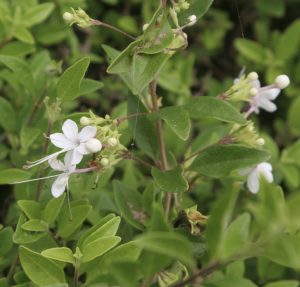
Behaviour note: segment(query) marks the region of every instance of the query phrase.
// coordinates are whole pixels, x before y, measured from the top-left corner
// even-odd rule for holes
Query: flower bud
[[[105,167],[106,166],[109,164],[109,160],[106,158],[102,158],[100,162],[101,165]]]
[[[286,88],[290,83],[290,80],[288,76],[286,75],[280,75],[276,77],[274,84],[275,84],[277,88],[282,89]]]
[[[249,80],[253,81],[258,79],[258,74],[256,72],[252,72],[248,74],[247,77]]]
[[[63,15],[63,19],[68,22],[70,22],[74,20],[74,15],[68,12],[65,12]]]
[[[115,147],[118,143],[117,139],[112,137],[107,140],[109,141],[107,141],[110,146]]]
[[[88,117],[84,116],[80,118],[80,124],[84,126],[91,124],[90,123],[90,119]]]
[[[91,153],[95,153],[99,152],[102,148],[102,144],[101,143],[98,139],[94,138],[92,138],[88,140],[85,144],[85,148]]]
[[[259,146],[263,146],[265,144],[265,140],[262,138],[260,138],[256,140],[256,144]]]
[[[197,20],[197,19],[196,15],[192,15],[188,17],[189,22],[188,25],[189,26],[191,26],[195,24]]]
[[[249,91],[250,96],[252,96],[252,97],[257,95],[258,94],[258,90],[255,88],[251,88]]]
[[[185,10],[189,9],[190,5],[188,2],[183,2],[185,3],[182,3],[180,7],[184,10]]]
[[[145,24],[144,24],[142,28],[144,32],[149,26],[149,24],[147,23]]]

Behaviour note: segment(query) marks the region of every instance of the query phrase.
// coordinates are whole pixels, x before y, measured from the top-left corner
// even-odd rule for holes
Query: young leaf
[[[10,102],[5,99],[2,96],[0,99],[0,126],[2,126],[5,131],[11,132],[15,130],[16,126],[16,117],[15,112]]]
[[[222,177],[227,176],[234,170],[252,166],[261,162],[268,160],[269,156],[269,153],[263,150],[255,149],[240,145],[213,145],[203,150],[192,163],[191,169],[200,173],[201,174],[213,177]]]
[[[41,212],[40,205],[38,202],[31,200],[20,200],[16,203],[18,203],[18,205],[25,214],[29,219],[41,219],[42,214]]]
[[[44,220],[48,223],[49,227],[53,225],[55,220],[56,220],[63,205],[65,197],[66,196],[65,193],[63,195],[57,198],[52,198],[47,204],[43,212],[43,216]]]
[[[89,235],[83,243],[83,249],[90,243],[103,237],[114,236],[116,233],[119,227],[120,221],[121,221],[120,217],[115,217],[113,218],[107,222],[102,226]]]
[[[221,256],[225,259],[228,258],[233,255],[243,251],[242,249],[245,245],[247,241],[249,230],[250,220],[250,216],[248,213],[244,213],[237,218],[230,224],[228,228],[225,232],[223,241],[221,242],[222,246],[220,249]]]
[[[219,120],[226,122],[238,123],[242,125],[246,124],[246,120],[244,117],[239,111],[239,110],[234,107],[230,104],[225,101],[216,98],[210,97],[198,97],[190,100],[188,104],[184,105],[184,107],[192,118],[196,119],[207,118],[211,118]]]
[[[34,79],[30,69],[26,62],[16,57],[0,55],[0,63],[4,64],[6,66],[11,70],[12,70],[16,77],[24,87],[27,92],[33,97],[35,96],[36,92],[35,93],[35,88]]]
[[[33,6],[34,7],[29,7],[29,9],[27,9],[25,14],[23,15],[22,20],[25,24],[26,27],[32,27],[32,26],[40,23],[47,19],[47,18],[51,13],[54,9],[55,7],[54,3],[53,3],[47,2],[49,3],[45,3]]]
[[[65,278],[63,270],[56,264],[50,260],[44,257],[38,253],[32,251],[24,246],[20,246],[19,251],[20,261],[23,269],[32,282],[38,285],[38,286],[42,286],[60,283],[65,283]]]
[[[181,166],[179,166],[167,171],[162,171],[154,167],[152,168],[151,173],[157,185],[158,185],[162,192],[168,192],[177,193],[186,191],[188,188],[188,184],[186,180],[183,175],[183,171]]]
[[[60,78],[57,84],[57,89],[58,97],[62,99],[64,101],[69,101],[73,100],[79,96],[80,92],[80,86],[88,67],[90,62],[90,58],[86,57],[81,59],[74,64],[66,70]]]
[[[117,236],[110,236],[108,237],[103,237],[97,240],[93,241],[86,245],[82,251],[83,256],[82,257],[82,262],[87,262],[92,260],[102,255],[111,249],[118,244],[121,240],[121,238]]]
[[[259,43],[252,40],[244,39],[237,39],[235,42],[235,46],[238,51],[246,58],[256,63],[260,64],[264,63],[267,57],[265,56],[267,55],[269,51]]]
[[[180,107],[174,107],[176,106],[172,107],[169,107],[163,108],[159,110],[159,114],[162,118],[170,127],[176,134],[177,136],[183,140],[187,140],[189,136],[191,127],[191,123],[190,120],[189,115],[184,108]]]
[[[92,79],[83,79],[81,83],[80,88],[79,94],[80,96],[85,95],[91,94],[92,93],[103,87],[103,83]]]
[[[34,38],[30,31],[23,26],[19,25],[18,25],[15,30],[13,34],[15,38],[19,40],[24,43],[30,44],[34,44],[35,42]]]
[[[75,260],[72,252],[69,248],[65,247],[59,247],[55,248],[47,249],[41,252],[42,256],[47,257],[47,258],[72,264],[75,265]]]
[[[175,258],[190,266],[194,266],[194,261],[192,255],[192,250],[190,242],[181,235],[176,233],[168,232],[152,232],[150,233],[146,233],[138,237],[135,241],[137,245],[146,250],[163,255],[170,257],[173,259]]]
[[[47,223],[41,220],[36,219],[32,219],[22,224],[21,228],[27,231],[40,232],[46,231],[48,230],[48,226]]]

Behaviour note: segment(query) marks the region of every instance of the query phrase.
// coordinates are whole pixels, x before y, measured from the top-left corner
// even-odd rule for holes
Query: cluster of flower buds
[[[181,10],[185,10],[189,9],[190,5],[190,3],[188,1],[184,0],[173,0],[171,1],[174,9],[178,14]]]
[[[273,102],[277,97],[282,89],[286,88],[290,83],[289,77],[286,75],[281,75],[277,76],[273,83],[269,85],[262,87],[256,72],[250,72],[247,76],[243,75],[234,81],[234,85],[226,92],[221,97],[225,99],[231,101],[245,101],[250,103],[250,107],[246,114],[247,118],[252,112],[259,113],[260,109],[270,112],[276,111],[277,107]]]
[[[186,209],[184,211],[189,222],[191,227],[191,233],[194,234],[198,234],[201,232],[200,227],[200,226],[204,226],[206,225],[208,220],[208,216],[203,215],[202,213],[197,210],[197,205],[194,206]]]
[[[89,16],[83,9],[79,8],[76,10],[75,11],[72,7],[72,13],[68,12],[66,12],[63,14],[63,18],[70,26],[74,24],[76,24],[80,27],[85,28],[92,26],[91,20],[92,20]]]
[[[30,168],[38,165],[47,162],[52,169],[61,173],[55,176],[49,176],[44,178],[57,177],[52,186],[51,190],[53,197],[59,197],[68,187],[68,181],[71,174],[78,174],[93,171],[101,172],[106,169],[114,165],[121,159],[121,154],[127,149],[119,143],[120,135],[117,128],[117,121],[111,119],[108,115],[104,118],[98,117],[90,112],[90,117],[82,117],[79,122],[84,126],[79,132],[77,124],[74,121],[69,119],[64,122],[62,128],[62,133],[55,133],[50,135],[49,138],[53,145],[61,149],[58,151],[34,162],[31,162],[23,168]],[[76,167],[82,160],[84,155],[94,154],[94,158],[91,165],[87,168],[77,169]],[[59,160],[58,156],[65,153],[64,161]],[[38,180],[40,179],[34,179],[28,181]]]
[[[230,140],[233,142],[248,145],[254,148],[261,148],[264,144],[265,142],[263,138],[259,137],[259,136],[255,129],[254,125],[252,121],[247,121],[247,124],[245,125],[234,124],[229,134]]]

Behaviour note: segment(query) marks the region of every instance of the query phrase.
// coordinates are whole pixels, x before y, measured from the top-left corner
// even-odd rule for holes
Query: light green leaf
[[[65,278],[63,270],[56,264],[50,260],[44,257],[38,253],[32,251],[24,246],[19,246],[19,252],[20,260],[22,267],[26,274],[30,279],[31,281],[40,286],[42,286],[60,283],[65,283]]]
[[[103,87],[103,83],[92,79],[83,79],[81,83],[80,88],[79,95],[87,95],[92,93]]]
[[[286,234],[282,234],[275,237],[270,241],[266,244],[262,250],[263,256],[276,263],[285,266],[296,269],[300,269],[300,258],[298,255],[300,252],[300,237],[297,235]]]
[[[127,263],[120,262],[116,262],[118,263],[113,263],[110,267],[112,275],[116,278],[120,285],[120,286],[129,287],[136,287],[138,286],[139,274],[140,267],[138,263],[132,262],[125,262]]]
[[[221,177],[228,176],[232,171],[252,166],[269,159],[269,153],[263,150],[255,149],[240,145],[213,145],[203,150],[197,157],[193,162],[190,168],[195,171],[199,172],[201,174],[213,177]]]
[[[121,238],[117,236],[110,236],[108,237],[103,237],[97,240],[93,241],[86,245],[82,251],[83,256],[82,258],[82,262],[87,262],[92,260],[102,255],[111,249],[118,244],[121,240]]]
[[[25,24],[26,27],[31,27],[42,22],[48,18],[48,17],[54,9],[55,7],[54,3],[47,2],[49,3],[45,3],[34,6],[27,9],[25,14],[23,15],[22,19]]]
[[[83,243],[83,249],[90,243],[103,237],[114,236],[116,233],[119,227],[120,221],[121,221],[120,217],[114,217],[103,225],[103,226],[100,227],[87,237]]]
[[[41,219],[42,215],[42,212],[40,206],[41,205],[37,202],[32,200],[19,200],[17,203],[18,205],[28,218],[29,219]]]
[[[64,101],[70,101],[75,99],[79,96],[80,92],[80,86],[86,72],[88,68],[90,61],[91,60],[87,57],[81,59],[74,64],[65,71],[58,81],[57,85],[57,89],[58,97],[62,99]]]
[[[14,32],[14,37],[22,42],[26,43],[27,44],[34,44],[35,42],[33,36],[30,31],[23,26],[17,26]]]
[[[36,219],[32,219],[22,224],[21,228],[27,231],[40,232],[46,231],[48,230],[48,226],[47,223],[41,220]]]
[[[152,168],[151,173],[154,179],[154,180],[161,190],[162,192],[166,192],[177,193],[186,191],[188,188],[188,183],[184,177],[183,175],[183,171],[181,166],[179,166],[167,171],[162,171],[154,167]]]
[[[71,203],[71,210],[72,218],[70,218],[70,212],[67,208],[63,209],[63,211],[60,215],[58,222],[58,234],[63,238],[68,238],[84,221],[88,216],[92,209],[93,208],[89,205],[82,203],[79,202],[79,205],[77,205],[76,201]]]
[[[36,92],[35,91],[35,86],[33,77],[30,69],[27,63],[24,61],[16,57],[0,55],[0,63],[4,64],[6,66],[11,70],[12,70],[16,77],[25,88],[27,92],[31,94],[34,98]]]
[[[170,127],[176,134],[177,136],[183,140],[187,140],[189,136],[191,127],[191,123],[190,120],[189,115],[184,108],[180,107],[174,107],[176,106],[172,107],[169,107],[163,108],[159,110],[159,114],[162,118]]]
[[[235,254],[241,253],[243,251],[242,249],[245,245],[247,241],[249,230],[250,220],[250,216],[248,213],[244,213],[238,217],[230,224],[228,228],[225,232],[223,241],[221,242],[222,246],[220,249],[221,256],[225,259]]]
[[[0,51],[2,55],[5,55],[19,57],[23,57],[34,52],[35,52],[35,46],[17,41],[12,41],[3,47]]]
[[[171,232],[152,232],[150,233],[146,233],[138,237],[135,241],[137,245],[146,250],[163,255],[170,257],[173,259],[175,258],[190,266],[194,266],[194,262],[192,254],[192,247],[190,243],[186,238],[179,234]]]
[[[26,127],[28,126],[24,125],[21,130],[20,135],[20,139],[22,147],[25,149],[29,148],[32,145],[42,132],[40,129],[36,128]]]
[[[188,112],[191,117],[195,119],[207,118],[211,118],[227,122],[239,123],[239,124],[243,125],[246,123],[246,119],[244,117],[239,111],[239,110],[234,107],[230,104],[223,100],[211,97],[198,97],[190,100],[184,107]]]
[[[63,205],[65,197],[65,194],[63,194],[63,195],[57,198],[52,198],[47,204],[43,212],[43,216],[44,220],[48,223],[49,226],[53,225],[55,220],[56,220]]]
[[[29,179],[31,175],[32,174],[27,171],[21,170],[22,169],[10,168],[12,169],[8,169],[0,171],[0,184],[13,184],[16,182],[17,182]]]
[[[300,46],[300,37],[298,36],[300,33],[300,20],[296,20],[289,26],[280,38],[279,41],[275,47],[276,47],[276,56],[283,61],[287,61],[291,59],[296,56],[299,50]]]
[[[237,39],[235,42],[235,46],[239,53],[240,53],[246,58],[256,63],[262,64],[265,63],[266,57],[267,59],[268,50],[260,44],[252,40],[244,39]]]
[[[3,128],[5,130],[9,132],[11,132],[15,130],[16,126],[16,114],[13,107],[12,106],[9,101],[2,97],[0,97],[0,124]]]
[[[299,282],[294,280],[283,280],[281,281],[282,280],[266,284],[266,285],[263,286],[265,287],[297,287],[299,286]]]
[[[69,248],[65,247],[56,247],[58,248],[53,248],[42,251],[42,256],[55,260],[73,264],[74,266],[75,264],[75,260],[72,252]]]

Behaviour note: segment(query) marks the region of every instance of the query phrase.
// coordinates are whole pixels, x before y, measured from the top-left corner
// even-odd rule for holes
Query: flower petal
[[[55,133],[50,135],[50,140],[52,144],[60,148],[67,149],[67,150],[72,149],[75,147],[75,144],[67,138],[66,137],[64,134],[60,133]]]
[[[78,128],[76,123],[72,120],[68,119],[63,124],[62,128],[63,132],[67,139],[68,139],[74,143],[78,140]]]
[[[254,80],[250,81],[251,84],[254,88],[258,89],[262,86],[261,85],[259,80]]]
[[[247,184],[248,188],[250,192],[255,193],[257,193],[259,189],[259,180],[256,169],[255,169],[248,175]]]
[[[48,162],[51,168],[58,171],[65,171],[66,168],[62,161],[58,160],[55,156],[55,158],[52,158],[48,160]]]
[[[90,154],[90,153],[86,148],[84,143],[81,143],[77,148],[76,147],[77,151],[84,155]]]
[[[97,130],[97,128],[93,126],[87,126],[85,127],[81,130],[79,134],[79,138],[81,142],[84,142],[90,139],[91,138],[95,137]]]
[[[268,89],[270,90],[264,91],[259,93],[259,97],[263,97],[269,100],[275,100],[278,96],[279,95],[281,90],[277,88],[272,88],[274,89]]]
[[[72,164],[73,154],[73,150],[69,151],[68,151],[65,156],[64,161],[65,170],[69,172],[67,173],[71,173],[75,171],[76,167],[76,165],[74,164]]]
[[[258,101],[257,102],[258,107],[265,110],[269,112],[273,112],[277,110],[277,106],[272,102],[266,98],[262,97],[259,97]]]
[[[24,166],[27,168],[28,169],[35,166],[45,162],[51,159],[56,157],[60,154],[65,152],[68,151],[64,149],[49,155],[43,158],[33,162],[29,162],[29,164]]]
[[[67,173],[63,173],[56,179],[52,185],[51,190],[52,195],[56,198],[62,195],[66,188],[68,182],[69,176]]]
[[[72,165],[76,165],[80,163],[83,157],[83,155],[78,151],[76,150],[78,149],[74,149],[72,154],[72,158],[71,163]]]

